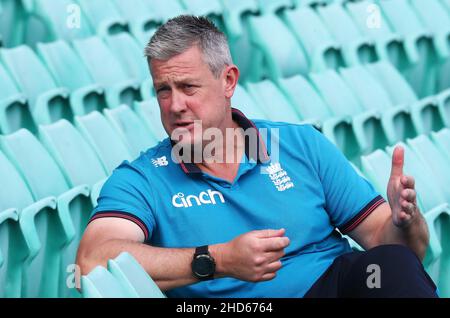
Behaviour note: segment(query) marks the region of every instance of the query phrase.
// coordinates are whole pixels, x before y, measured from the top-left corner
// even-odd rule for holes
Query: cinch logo
[[[218,191],[213,191],[209,189],[206,191],[201,192],[198,196],[192,195],[185,196],[183,193],[178,193],[172,197],[172,203],[174,207],[179,208],[186,208],[191,207],[195,204],[198,206],[205,204],[210,204],[217,205],[216,198],[219,198],[222,203],[225,203],[225,200],[222,194]]]

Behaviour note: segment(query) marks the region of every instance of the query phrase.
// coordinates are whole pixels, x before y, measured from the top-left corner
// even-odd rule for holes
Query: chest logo
[[[154,158],[151,160],[153,165],[157,168],[157,167],[166,166],[168,165],[167,157],[165,156],[158,158],[154,159]]]
[[[180,192],[172,196],[172,205],[177,208],[188,208],[194,205],[198,206],[211,204],[214,205],[221,203],[226,203],[223,195],[221,192],[208,189],[207,191],[202,191],[198,196],[194,195],[189,195],[185,196],[185,194]]]
[[[284,191],[294,187],[294,183],[288,175],[286,171],[282,168],[280,163],[272,163],[266,168],[272,182],[278,191]]]

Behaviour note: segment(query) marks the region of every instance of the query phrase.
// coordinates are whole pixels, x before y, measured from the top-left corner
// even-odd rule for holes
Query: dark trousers
[[[426,272],[419,258],[407,247],[400,245],[382,245],[363,252],[358,251],[345,254],[336,258],[332,264],[326,271],[315,283],[305,295],[306,298],[334,298],[338,297],[351,298],[394,298],[409,297],[413,298],[420,297],[432,298],[437,297],[435,284]]]

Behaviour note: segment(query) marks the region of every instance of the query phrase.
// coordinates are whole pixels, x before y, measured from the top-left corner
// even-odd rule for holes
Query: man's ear
[[[224,76],[225,84],[225,97],[231,99],[234,93],[240,74],[238,67],[235,65],[231,65],[226,67]]]

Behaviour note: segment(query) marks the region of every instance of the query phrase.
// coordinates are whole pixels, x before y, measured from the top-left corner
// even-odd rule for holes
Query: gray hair
[[[207,63],[214,76],[218,78],[221,72],[225,66],[233,64],[226,36],[211,21],[204,17],[199,17],[188,15],[181,15],[171,19],[161,26],[152,37],[145,49],[145,55],[150,63],[151,59],[167,60],[184,52],[196,44],[202,50],[204,62]]]

